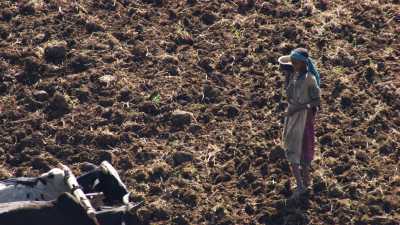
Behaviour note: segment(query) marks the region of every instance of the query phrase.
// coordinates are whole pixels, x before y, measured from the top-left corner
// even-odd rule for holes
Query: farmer
[[[292,172],[296,180],[297,187],[292,197],[296,198],[306,191],[310,183],[310,166],[314,156],[314,124],[316,112],[320,102],[320,78],[319,73],[316,68],[306,49],[302,48],[298,48],[292,51],[290,55],[280,57],[279,61],[282,67],[292,67],[292,72],[289,78],[286,91],[288,99],[288,108],[285,119],[283,135],[283,144],[286,151],[286,156],[291,166]]]

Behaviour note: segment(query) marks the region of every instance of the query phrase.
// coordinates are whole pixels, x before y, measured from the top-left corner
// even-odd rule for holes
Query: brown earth
[[[314,2],[241,0],[222,1],[176,0],[93,0],[88,1],[50,0],[20,1],[1,0],[0,5],[0,139],[1,177],[38,175],[61,162],[71,166],[78,175],[86,162],[111,161],[134,193],[133,200],[145,199],[146,205],[137,212],[144,224],[383,224],[400,224],[400,177],[399,170],[400,148],[400,6],[398,0],[362,1],[319,0]],[[291,194],[293,183],[280,141],[285,104],[284,79],[277,64],[278,57],[299,46],[308,48],[319,66],[322,78],[323,102],[317,120],[317,156],[313,166],[313,183],[311,192],[299,204],[284,200]]]

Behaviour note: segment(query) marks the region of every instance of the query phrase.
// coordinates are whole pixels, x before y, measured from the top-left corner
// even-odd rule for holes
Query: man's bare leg
[[[301,173],[303,184],[305,188],[305,189],[309,187],[310,183],[310,163],[308,162],[304,164],[303,164],[301,169]]]
[[[291,164],[292,172],[296,180],[297,187],[295,193],[294,191],[293,197],[297,197],[304,191],[304,187],[303,180],[301,175],[300,166],[301,165],[293,163]]]

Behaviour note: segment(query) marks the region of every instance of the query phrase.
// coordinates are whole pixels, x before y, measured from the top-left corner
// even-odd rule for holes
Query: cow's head
[[[123,183],[114,167],[106,161],[103,161],[100,166],[101,171],[99,175],[99,179],[100,181],[96,187],[96,189],[103,192],[105,197],[106,197],[105,201],[108,202],[122,202],[123,197],[128,193],[127,189],[124,183]]]

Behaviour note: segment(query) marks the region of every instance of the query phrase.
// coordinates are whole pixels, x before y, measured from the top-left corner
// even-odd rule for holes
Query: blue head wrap
[[[290,58],[295,60],[302,61],[305,63],[306,63],[307,68],[310,73],[313,74],[316,79],[318,86],[320,86],[320,75],[315,65],[313,60],[309,57],[304,56],[304,55],[299,52],[295,50],[293,50],[290,55]]]

